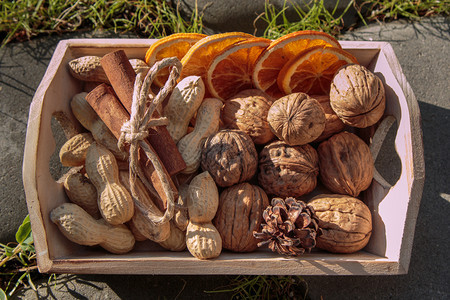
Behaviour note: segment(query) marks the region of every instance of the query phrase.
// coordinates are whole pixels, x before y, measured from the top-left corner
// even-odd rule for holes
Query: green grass
[[[35,289],[33,281],[33,277],[36,277],[37,273],[35,248],[34,247],[29,216],[27,216],[16,232],[16,242],[12,242],[5,245],[0,243],[0,300],[8,299],[20,287],[28,285]]]
[[[324,6],[324,0],[316,0],[314,1],[305,1],[303,6],[296,4],[291,1],[286,1],[282,9],[279,12],[268,0],[265,4],[265,12],[259,17],[267,23],[263,36],[270,39],[275,39],[289,33],[302,30],[313,30],[326,32],[334,36],[340,33],[344,26],[343,21],[343,17],[349,10],[353,4],[351,0],[344,10],[338,14],[337,12],[339,1],[336,1],[335,7],[330,11]],[[295,20],[291,20],[286,16],[286,12],[289,7],[292,7],[296,14]]]
[[[441,15],[450,16],[450,2],[447,0],[439,0],[411,1],[399,0],[397,1],[365,1],[360,5],[356,5],[357,10],[364,14],[365,19],[369,21],[389,21],[404,18],[412,20],[420,20],[420,18],[435,15]]]
[[[420,18],[435,15],[450,15],[450,5],[448,1],[430,0],[432,1],[407,1],[403,0],[393,1],[377,1],[373,0],[361,1],[349,1],[347,6],[343,10],[339,11],[339,1],[337,1],[334,7],[330,10],[325,7],[324,0],[313,0],[300,2],[303,6],[290,0],[286,0],[282,9],[278,10],[275,7],[270,1],[266,1],[265,12],[258,17],[266,22],[267,26],[263,34],[265,38],[275,39],[283,35],[300,30],[313,30],[322,31],[330,34],[336,36],[344,30],[351,30],[356,24],[344,24],[344,17],[350,14],[356,14],[358,23],[366,25],[371,22],[380,21],[390,21],[402,18],[413,20],[420,20]],[[286,16],[286,12],[289,7],[292,7],[296,14],[293,21]]]
[[[160,37],[179,32],[203,32],[202,11],[197,8],[190,17],[182,17],[177,7],[171,6],[168,1],[162,0],[109,1],[105,0],[53,0],[49,1],[37,0],[18,0],[16,1],[1,1],[0,8],[0,36],[4,45],[12,41],[22,41],[41,34],[59,33],[97,29],[111,30],[118,33],[123,32],[133,32],[145,37]],[[343,24],[343,18],[347,13],[359,13],[361,23],[392,20],[402,18],[417,20],[422,17],[439,14],[448,16],[450,12],[450,6],[447,0],[411,1],[400,0],[394,1],[378,1],[374,0],[360,1],[350,1],[348,7],[342,12],[337,12],[337,6],[330,11],[326,9],[322,0],[304,0],[302,6],[298,5],[291,0],[286,0],[283,8],[278,11],[271,2],[267,0],[265,12],[257,18],[265,21],[267,25],[263,37],[274,38],[293,31],[308,29],[323,31],[335,36],[352,24]],[[298,16],[296,21],[289,20],[286,16],[287,7],[292,7]]]
[[[117,33],[124,32],[134,32],[147,37],[159,37],[168,35],[175,32],[201,32],[203,28],[200,14],[196,10],[189,19],[183,19],[176,7],[170,6],[167,1],[161,0],[120,1],[92,0],[54,0],[50,1],[36,0],[19,0],[15,1],[1,1],[0,8],[0,32],[3,37],[2,45],[14,40],[21,41],[42,34],[60,33],[94,29],[112,30]]]

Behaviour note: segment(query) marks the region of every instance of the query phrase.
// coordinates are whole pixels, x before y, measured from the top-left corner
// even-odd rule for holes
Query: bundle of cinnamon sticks
[[[107,126],[118,140],[122,133],[122,126],[129,121],[132,108],[133,95],[135,84],[136,74],[126,54],[123,50],[118,50],[107,54],[101,58],[100,62],[105,72],[110,84],[102,83],[92,90],[85,98],[88,102]],[[165,178],[167,178],[174,197],[177,198],[177,189],[171,178],[171,177],[185,169],[186,165],[178,150],[176,145],[167,130],[165,126],[157,126],[149,129],[148,135],[143,142],[155,152],[161,163]],[[159,199],[155,203],[162,212],[167,208],[167,195],[164,191],[160,176],[156,173],[155,168],[147,156],[140,150],[139,163],[147,179],[154,188],[159,196]],[[155,118],[159,118],[159,114],[156,110],[153,115]]]

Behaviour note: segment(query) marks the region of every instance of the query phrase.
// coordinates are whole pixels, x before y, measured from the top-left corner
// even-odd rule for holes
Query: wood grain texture
[[[401,161],[401,174],[399,180],[391,187],[384,187],[375,181],[362,197],[372,212],[373,222],[373,236],[364,251],[346,255],[330,254],[318,251],[295,258],[284,258],[264,249],[251,253],[239,254],[224,251],[216,260],[200,261],[192,257],[187,251],[178,253],[163,251],[161,247],[150,242],[139,242],[133,251],[124,255],[110,255],[100,249],[79,246],[65,239],[49,218],[49,212],[58,205],[68,201],[61,184],[55,182],[49,172],[50,157],[56,149],[50,126],[53,112],[62,111],[70,115],[69,100],[82,90],[82,85],[68,74],[67,63],[72,59],[85,55],[101,55],[123,48],[129,58],[142,58],[153,40],[143,39],[75,39],[60,42],[31,104],[25,147],[23,170],[23,180],[35,243],[39,270],[43,272],[126,274],[256,274],[289,275],[378,275],[403,274],[408,271],[415,225],[424,183],[425,173],[420,113],[418,104],[390,45],[384,42],[341,42],[342,47],[357,57],[359,62],[381,77],[386,87],[387,108],[385,114],[395,116],[398,128],[394,144]]]

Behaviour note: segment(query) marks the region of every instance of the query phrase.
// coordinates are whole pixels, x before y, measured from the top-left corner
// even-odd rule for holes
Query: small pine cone
[[[316,237],[320,236],[322,232],[318,225],[318,220],[313,208],[302,201],[289,197],[284,200],[280,198],[273,198],[271,205],[267,207],[263,213],[265,223],[261,224],[261,232],[254,231],[253,236],[264,241],[258,243],[258,248],[268,243],[268,247],[274,252],[284,255],[296,256],[303,254],[307,249],[308,253],[316,244]]]

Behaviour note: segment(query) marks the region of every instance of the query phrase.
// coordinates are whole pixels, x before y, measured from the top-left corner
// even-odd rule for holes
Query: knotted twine
[[[124,123],[121,128],[121,134],[118,141],[119,149],[123,150],[127,144],[130,146],[129,151],[130,156],[129,161],[130,175],[129,173],[130,188],[133,199],[136,206],[150,221],[156,224],[160,224],[170,221],[174,214],[175,201],[173,192],[170,185],[170,179],[164,169],[164,167],[153,149],[144,141],[149,134],[149,130],[151,127],[167,125],[168,121],[166,117],[155,118],[151,119],[153,114],[176,85],[179,77],[182,66],[178,58],[177,57],[166,58],[156,63],[145,74],[145,70],[137,73],[134,85],[130,120]],[[162,216],[154,214],[142,204],[137,193],[135,183],[137,175],[147,188],[154,195],[158,195],[152,185],[147,179],[138,160],[140,147],[142,149],[153,166],[160,180],[162,187],[167,199],[167,206],[166,210]],[[159,71],[167,67],[171,67],[170,75],[164,86],[155,97],[149,94],[151,84]]]

